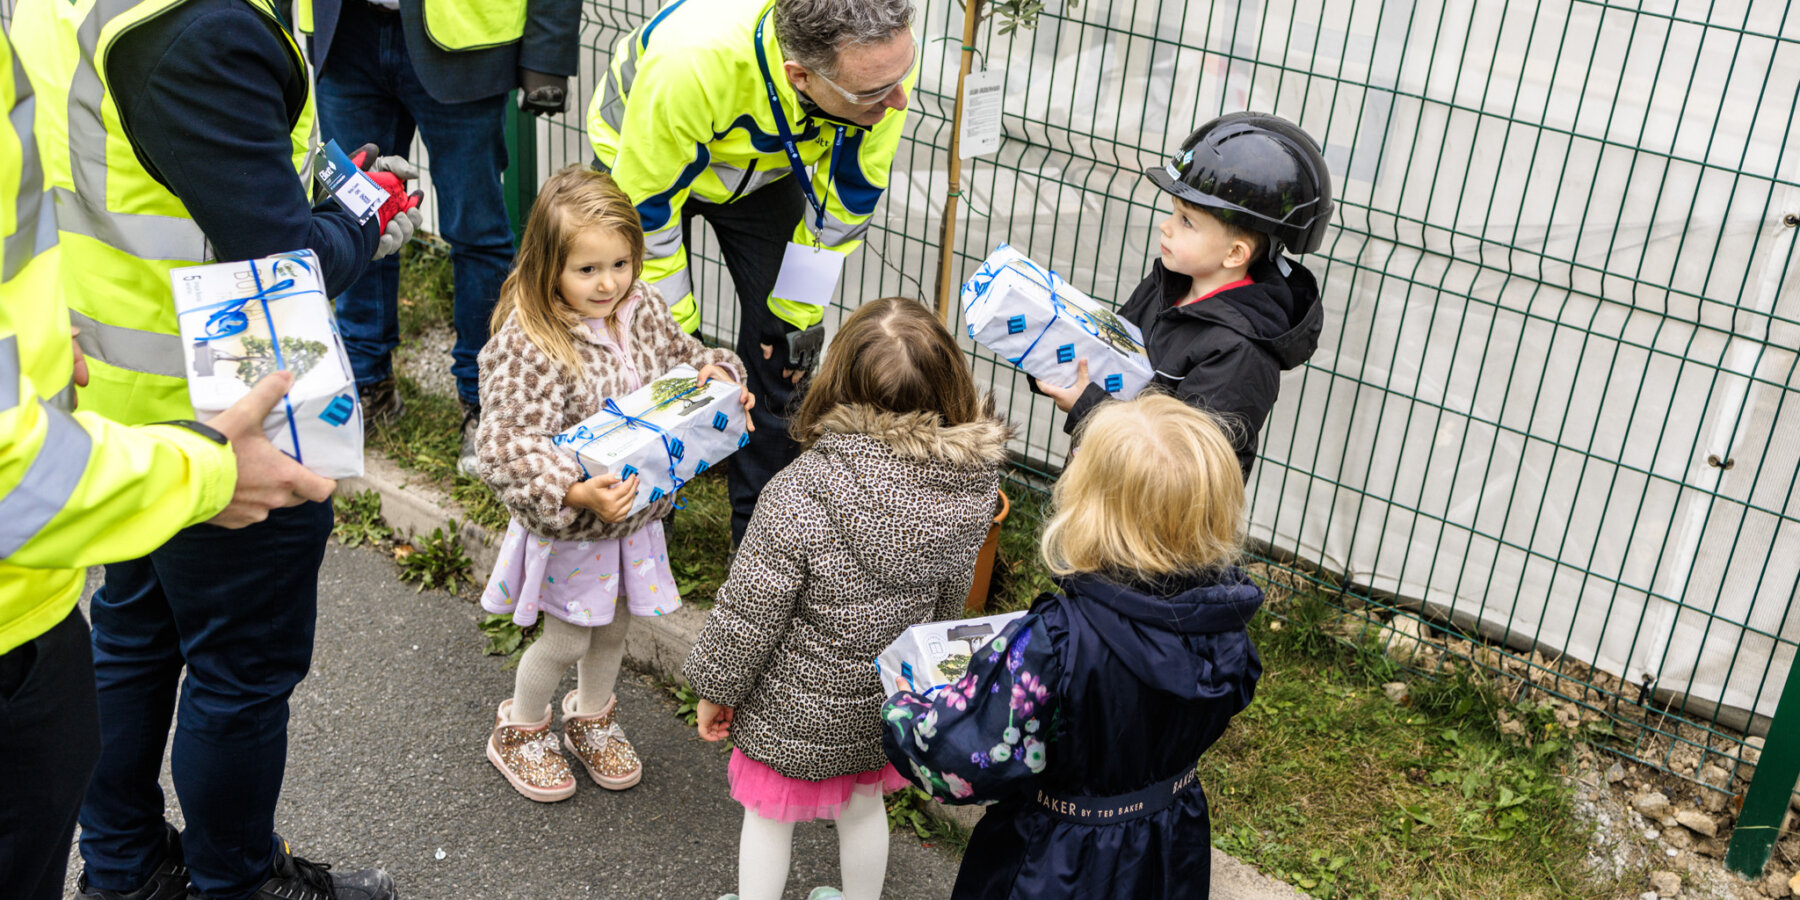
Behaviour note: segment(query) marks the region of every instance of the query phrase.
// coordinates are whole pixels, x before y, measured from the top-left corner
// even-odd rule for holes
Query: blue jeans
[[[479,403],[477,355],[489,336],[488,320],[513,259],[513,243],[500,180],[508,162],[504,134],[505,95],[456,104],[441,103],[429,95],[414,73],[398,14],[383,11],[362,0],[346,0],[325,65],[317,80],[317,106],[323,135],[349,152],[366,143],[375,142],[383,155],[410,156],[415,129],[429,151],[437,215],[443,237],[450,243],[453,273],[455,342],[452,368],[461,400]],[[398,256],[377,261],[336,302],[340,328],[358,385],[366,386],[391,376],[391,353],[398,344]]]
[[[329,502],[274,510],[266,521],[237,531],[201,524],[185,529],[149,556],[106,567],[106,581],[91,601],[93,656],[100,711],[101,755],[80,810],[81,852],[91,888],[133,891],[148,880],[162,851],[165,799],[158,780],[172,716],[177,712],[171,758],[172,779],[187,823],[181,839],[192,885],[215,900],[234,900],[254,894],[270,875],[275,855],[274,814],[285,771],[290,694],[310,669],[317,603],[317,576],[333,521]]]

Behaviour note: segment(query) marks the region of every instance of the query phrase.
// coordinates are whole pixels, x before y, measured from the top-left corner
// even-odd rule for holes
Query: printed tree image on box
[[[629,514],[635,514],[657,500],[677,492],[685,483],[742,447],[748,439],[745,417],[740,401],[741,387],[718,377],[701,386],[694,367],[682,364],[622,398],[609,398],[600,413],[555,437],[556,445],[575,456],[588,477],[614,473],[622,480],[637,474],[640,483]]]
[[[877,657],[875,664],[884,691],[890,694],[900,691],[927,693],[953,682],[964,674],[972,657],[1010,622],[1024,615],[1024,610],[970,619],[933,622],[910,627]]]
[[[1112,309],[1069,285],[1051,270],[1039,266],[1004,243],[987,258],[974,276],[962,286],[961,299],[971,338],[1030,375],[1058,388],[1074,384],[1080,360],[1088,360],[1090,380],[1119,400],[1132,398],[1148,384],[1155,373],[1144,354],[1142,333],[1135,325],[1120,318]]]
[[[219,414],[249,392],[256,382],[277,370],[289,370],[295,379],[284,401],[277,404],[264,423],[264,431],[276,446],[316,473],[335,479],[363,474],[363,439],[361,413],[353,377],[314,256],[309,250],[254,260],[179,268],[170,272],[180,335],[187,350],[188,392],[197,417],[203,421]]]

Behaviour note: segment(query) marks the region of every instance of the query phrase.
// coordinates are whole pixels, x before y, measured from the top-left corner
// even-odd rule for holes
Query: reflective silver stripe
[[[56,244],[55,218],[50,211],[49,199],[43,192],[43,173],[33,131],[33,122],[36,99],[17,53],[11,55],[13,81],[16,94],[8,118],[21,147],[21,177],[17,188],[14,231],[5,237],[0,250],[0,281],[10,280],[17,276],[32,258]]]
[[[822,245],[836,247],[853,240],[860,240],[868,229],[868,221],[849,225],[827,215],[823,228],[813,230]],[[810,228],[816,221],[816,217],[808,216],[807,223]]]
[[[74,193],[59,188],[54,191],[59,225],[64,231],[91,237],[125,253],[144,259],[203,262],[208,256],[205,236],[191,219],[170,216],[116,213],[105,209],[107,194],[107,135],[102,112],[105,87],[94,65],[101,33],[107,23],[140,4],[141,0],[99,0],[76,31],[81,56],[70,87],[68,117],[70,162]]]
[[[80,195],[59,187],[52,189],[56,207],[56,219],[62,230],[92,238],[139,259],[204,263],[209,256],[206,238],[197,223],[187,218],[157,215],[116,213],[96,208],[83,200],[84,196],[103,197],[103,194]]]
[[[100,322],[76,310],[70,309],[70,320],[80,330],[75,340],[87,356],[121,369],[176,378],[185,378],[183,346],[179,336],[135,329]]]
[[[666,305],[672,307],[679,303],[682,299],[692,293],[692,284],[688,269],[684,268],[653,284],[661,292]]]
[[[605,81],[601,89],[605,92],[599,110],[600,119],[616,133],[622,133],[625,98],[633,84],[640,51],[639,42],[635,32],[625,36],[624,41],[629,47],[628,54],[622,62],[617,73],[608,67]]]
[[[41,404],[48,426],[44,440],[31,464],[20,480],[5,497],[0,497],[0,558],[10,557],[41,531],[64,507],[84,475],[92,447],[90,436],[71,416]]]
[[[17,407],[19,400],[19,388],[21,377],[21,363],[16,335],[9,335],[0,340],[0,412],[5,412]]]
[[[682,229],[678,218],[674,218],[669,226],[660,231],[645,234],[645,255],[647,259],[661,259],[673,256],[682,246]]]
[[[51,408],[66,412],[73,412],[76,408],[76,386],[72,381],[59,392],[45,401]]]

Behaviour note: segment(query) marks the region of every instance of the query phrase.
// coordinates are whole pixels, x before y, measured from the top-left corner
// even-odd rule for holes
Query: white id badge
[[[778,298],[823,307],[830,303],[843,269],[845,256],[835,251],[789,242],[772,294]]]
[[[330,141],[314,152],[313,169],[319,182],[360,224],[366,222],[388,197],[387,193],[355,165],[334,141]]]

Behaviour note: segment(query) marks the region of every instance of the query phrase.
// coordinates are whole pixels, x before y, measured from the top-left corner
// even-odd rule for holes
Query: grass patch
[[[1042,592],[1056,589],[1038,551],[1043,522],[1048,513],[1049,496],[1016,484],[1008,483],[1003,485],[1011,505],[1007,519],[1002,524],[988,598],[988,610],[995,613],[1024,609]]]
[[[731,509],[726,480],[727,460],[688,482],[677,495],[684,507],[675,513],[673,527],[667,539],[670,564],[683,602],[704,609],[712,608],[719,587],[728,575],[731,546],[730,527]]]
[[[1412,683],[1410,706],[1390,702],[1380,687],[1399,671],[1375,646],[1346,644],[1329,635],[1325,601],[1305,596],[1286,599],[1277,610],[1289,619],[1259,616],[1251,628],[1266,667],[1254,701],[1198,765],[1212,804],[1214,845],[1320,898],[1425,898],[1483,896],[1518,898],[1602,898],[1620,896],[1633,876],[1616,880],[1589,873],[1585,864],[1589,836],[1571,812],[1573,791],[1564,777],[1569,740],[1534,710],[1508,705],[1493,688],[1472,675]],[[1507,715],[1532,721],[1523,737],[1503,737],[1497,722]]]
[[[453,321],[454,282],[448,244],[437,236],[421,232],[400,251],[400,271],[398,293],[398,314],[402,341],[416,338],[433,325],[447,325]]]
[[[398,386],[407,410],[397,422],[373,429],[368,442],[400,466],[423,477],[462,506],[468,521],[498,532],[504,531],[510,516],[504,507],[482,481],[461,475],[455,468],[460,446],[461,409],[455,397],[423,392],[414,380],[404,374],[398,374]]]

